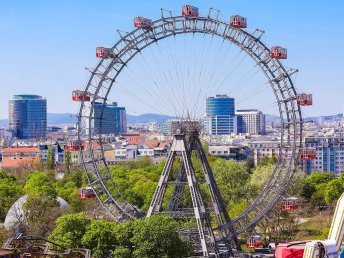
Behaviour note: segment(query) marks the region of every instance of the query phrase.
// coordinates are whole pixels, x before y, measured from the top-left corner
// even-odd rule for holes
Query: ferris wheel
[[[248,23],[245,17],[234,15],[225,21],[218,10],[211,8],[206,16],[201,17],[198,8],[188,5],[184,5],[181,16],[173,16],[172,12],[161,9],[161,19],[153,20],[139,16],[134,19],[134,30],[128,33],[118,31],[119,39],[112,47],[97,47],[95,56],[101,59],[94,69],[89,69],[91,74],[84,91],[73,91],[73,100],[81,102],[78,124],[78,140],[75,148],[79,150],[85,173],[89,183],[88,192],[91,188],[101,204],[116,222],[121,223],[127,220],[133,220],[146,215],[135,206],[127,201],[116,185],[112,177],[105,157],[104,136],[101,132],[94,132],[94,123],[101,123],[106,119],[102,111],[98,118],[94,114],[96,104],[103,109],[110,100],[121,100],[124,105],[128,105],[133,114],[148,112],[163,113],[168,112],[181,121],[195,121],[203,117],[205,97],[228,90],[229,82],[237,71],[240,75],[237,84],[231,87],[230,93],[242,93],[244,101],[256,96],[266,89],[271,89],[270,95],[264,93],[262,102],[274,107],[279,116],[280,130],[279,154],[277,163],[272,174],[263,190],[241,215],[235,218],[227,219],[219,225],[218,229],[224,231],[224,239],[231,240],[254,227],[262,219],[268,216],[269,212],[275,205],[280,204],[287,191],[300,159],[307,160],[314,158],[314,150],[302,148],[302,120],[301,106],[312,105],[311,94],[302,93],[298,94],[294,86],[292,77],[298,70],[286,68],[281,59],[287,59],[287,50],[280,46],[267,47],[262,41],[264,31],[257,29],[250,33],[246,30]],[[263,86],[255,91],[242,89],[257,75],[260,79]],[[214,199],[221,209],[221,195],[217,192],[215,180],[210,175],[209,180],[210,190],[214,190]],[[252,68],[243,73],[238,72],[240,64],[250,63]],[[162,207],[152,203],[148,215]],[[159,203],[159,188],[152,199]],[[265,99],[264,95],[274,97],[272,103]],[[202,150],[195,146],[202,157]],[[100,150],[100,154],[94,151],[96,147]],[[230,61],[226,60],[227,56],[231,56]],[[184,163],[189,162],[186,157]]]

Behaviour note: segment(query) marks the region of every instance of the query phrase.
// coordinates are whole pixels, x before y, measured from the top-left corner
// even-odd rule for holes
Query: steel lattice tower
[[[226,238],[229,235],[234,235],[233,241],[237,249],[240,249],[234,228],[230,227],[229,233],[226,229],[218,230],[214,230],[211,224],[216,223],[220,229],[223,224],[231,224],[230,218],[227,212],[225,203],[217,187],[215,180],[199,138],[200,126],[200,122],[187,120],[172,123],[173,141],[171,149],[169,153],[158,184],[146,216],[149,217],[153,214],[166,214],[176,218],[188,218],[192,217],[196,218],[197,228],[196,232],[186,232],[189,238],[195,233],[199,236],[202,252],[204,256],[224,257],[233,255],[230,245]],[[199,159],[202,165],[202,170],[204,178],[204,183],[207,187],[210,198],[210,205],[206,206],[200,190],[200,181],[196,176],[195,170],[191,158],[192,152],[196,152]],[[189,188],[192,204],[192,208],[185,208],[182,204],[185,194],[184,190],[187,186]],[[180,159],[180,165],[178,174],[173,180],[172,167],[176,159]],[[166,191],[168,187],[174,188],[170,201],[166,199]],[[224,246],[225,252],[220,252],[219,243]],[[164,210],[162,204],[168,201],[168,208]]]

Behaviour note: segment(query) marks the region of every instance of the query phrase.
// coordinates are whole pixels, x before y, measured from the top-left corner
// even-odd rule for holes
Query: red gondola
[[[66,149],[70,151],[76,151],[80,150],[80,146],[78,141],[71,141],[66,145]]]
[[[247,238],[246,242],[246,246],[249,248],[257,248],[263,245],[263,240],[261,236],[262,235],[256,234],[253,235]]]
[[[294,197],[290,197],[283,200],[282,210],[285,211],[292,211],[298,209],[298,198]]]
[[[96,50],[96,57],[99,58],[113,58],[114,56],[111,49],[106,47],[97,47]]]
[[[182,8],[182,16],[195,17],[199,17],[199,9],[196,7],[189,5],[183,5]]]
[[[306,106],[311,105],[313,104],[312,99],[312,94],[302,93],[301,93],[297,95],[297,104],[302,106]]]
[[[153,29],[153,24],[151,19],[146,18],[139,16],[137,17],[135,17],[134,22],[134,27],[139,28],[141,28],[151,30]]]
[[[273,46],[271,49],[271,58],[282,59],[287,59],[287,49],[280,46]]]
[[[90,96],[86,94],[85,93],[84,91],[76,90],[75,89],[72,93],[72,100],[75,101],[90,101]]]
[[[79,191],[79,198],[82,199],[87,199],[94,198],[96,195],[93,189],[94,188],[88,187],[83,187],[85,188],[80,188]]]
[[[300,155],[300,159],[303,160],[311,160],[316,159],[317,155],[316,157],[316,152],[315,148],[305,148],[301,150]]]
[[[243,17],[239,15],[234,15],[230,17],[230,24],[232,27],[241,28],[247,28],[247,18]]]

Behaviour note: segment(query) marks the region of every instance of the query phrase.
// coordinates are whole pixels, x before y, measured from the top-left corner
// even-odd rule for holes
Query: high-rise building
[[[165,135],[171,135],[172,133],[172,124],[173,120],[172,119],[168,119],[170,120],[167,120],[163,122],[162,123],[160,126],[160,132]]]
[[[47,127],[47,99],[37,95],[14,95],[12,100],[9,100],[9,129],[13,131],[14,136],[20,139],[41,139],[46,137]]]
[[[344,170],[344,137],[304,137],[304,144],[306,148],[315,148],[316,152],[316,159],[304,161],[305,165],[304,164],[305,171],[308,175],[312,172],[330,172],[334,173],[339,176]]]
[[[215,95],[215,96],[207,98],[206,103],[206,116],[205,127],[208,134],[215,135],[227,135],[233,133],[237,133],[237,119],[235,115],[235,103],[234,98],[231,98],[226,95]]]
[[[93,114],[93,118],[92,122],[93,132],[96,134],[122,134],[127,132],[127,123],[126,112],[125,107],[119,107],[115,101],[111,104],[105,104],[97,102],[94,105]],[[83,132],[86,133],[88,129],[88,122],[85,118],[82,124],[83,126]]]
[[[265,115],[260,111],[256,109],[248,109],[244,110],[237,110],[236,114],[238,123],[237,125],[238,127],[238,133],[239,133],[259,134],[264,135],[266,131],[265,128]]]

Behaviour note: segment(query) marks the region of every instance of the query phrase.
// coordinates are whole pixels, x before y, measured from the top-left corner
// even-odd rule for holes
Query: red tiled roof
[[[14,168],[19,167],[31,162],[32,161],[36,159],[36,157],[23,157],[19,158],[3,157],[2,169],[3,168]]]
[[[3,153],[16,153],[20,152],[25,153],[23,152],[28,153],[34,153],[38,151],[38,148],[36,147],[8,147],[3,149]]]
[[[159,145],[159,141],[157,140],[148,140],[150,141],[146,141],[146,142],[150,149],[151,148],[158,147]]]
[[[130,139],[128,143],[131,145],[137,145],[138,143],[138,139],[131,139],[131,141]]]
[[[165,146],[170,147],[171,146],[171,142],[169,141],[163,141],[159,142],[159,147],[161,148],[165,148]]]
[[[145,139],[145,135],[137,134],[126,134],[121,136],[124,138],[125,138],[125,139],[130,141],[131,140],[136,140]]]

